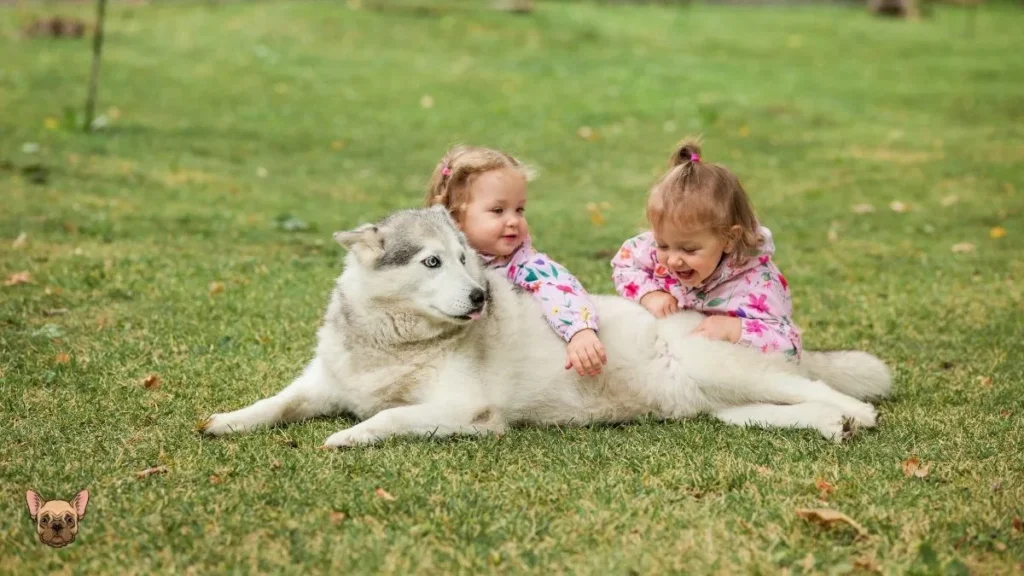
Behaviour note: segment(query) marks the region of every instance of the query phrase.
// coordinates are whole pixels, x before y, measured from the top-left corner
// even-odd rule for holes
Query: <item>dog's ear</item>
[[[35,521],[38,511],[45,502],[39,495],[39,494],[32,490],[28,490],[26,493],[26,499],[31,518]]]
[[[355,254],[361,263],[366,264],[372,263],[384,253],[384,239],[378,227],[372,224],[364,224],[352,230],[335,232],[333,236],[336,241],[349,251]]]
[[[82,490],[72,499],[71,504],[75,509],[78,517],[80,519],[84,517],[89,499],[89,492],[86,490]]]

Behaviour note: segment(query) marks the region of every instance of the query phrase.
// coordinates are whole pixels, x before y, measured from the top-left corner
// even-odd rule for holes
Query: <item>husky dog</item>
[[[391,436],[502,433],[510,423],[563,424],[628,421],[646,415],[662,419],[681,419],[707,413],[729,424],[813,429],[839,443],[857,428],[875,426],[876,409],[864,400],[886,397],[892,382],[884,362],[862,351],[804,352],[800,365],[733,344],[689,335],[703,317],[698,312],[683,312],[658,320],[637,304],[616,296],[593,296],[609,361],[598,377],[583,377],[564,369],[564,344],[543,318],[535,300],[495,272],[485,269],[443,207],[396,212],[379,222],[333,235],[348,252],[318,334],[317,354],[296,380],[277,394],[236,411],[211,415],[199,428],[206,434],[219,436],[341,412],[352,413],[363,421],[328,437],[324,447],[368,445]]]

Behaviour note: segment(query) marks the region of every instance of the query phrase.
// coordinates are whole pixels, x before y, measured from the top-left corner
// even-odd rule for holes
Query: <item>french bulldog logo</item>
[[[89,493],[86,489],[78,492],[70,502],[59,500],[44,501],[40,495],[32,490],[28,490],[26,496],[29,511],[32,518],[36,523],[36,530],[41,542],[55,548],[60,548],[69,544],[74,541],[79,529],[79,522],[84,517],[89,498]]]

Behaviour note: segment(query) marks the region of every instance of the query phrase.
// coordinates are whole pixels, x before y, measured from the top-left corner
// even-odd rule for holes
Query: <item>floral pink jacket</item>
[[[782,352],[792,359],[799,360],[802,349],[800,330],[791,321],[792,304],[787,281],[771,260],[774,249],[771,232],[762,226],[759,230],[764,239],[760,253],[742,265],[736,267],[725,258],[708,279],[696,288],[687,288],[662,264],[657,261],[656,246],[652,232],[646,232],[626,241],[611,262],[616,291],[623,297],[639,302],[642,297],[653,291],[665,291],[675,296],[681,308],[695,310],[708,315],[718,314],[741,318],[742,327],[740,344],[757,349],[764,353]]]
[[[509,281],[532,294],[541,306],[545,318],[555,331],[567,342],[578,332],[588,328],[598,331],[598,319],[596,310],[579,281],[562,266],[544,254],[535,251],[528,236],[521,247],[508,257],[499,259],[492,256],[482,255],[489,268],[504,270]]]

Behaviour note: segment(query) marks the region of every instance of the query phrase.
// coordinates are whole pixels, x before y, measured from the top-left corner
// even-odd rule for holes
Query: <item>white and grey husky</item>
[[[510,423],[578,424],[627,421],[647,414],[660,419],[680,419],[706,413],[731,424],[815,429],[829,440],[842,441],[856,428],[875,426],[876,410],[867,400],[887,396],[891,385],[890,371],[878,357],[858,351],[824,352],[805,351],[799,365],[740,346],[689,335],[702,318],[698,312],[684,312],[657,320],[639,305],[615,296],[593,296],[609,361],[599,377],[583,377],[564,369],[564,343],[546,323],[535,300],[483,266],[443,207],[396,212],[379,222],[334,235],[348,251],[343,272],[337,280],[319,333],[316,355],[298,378],[279,393],[240,410],[212,415],[200,428],[208,435],[222,435],[348,411],[363,421],[326,439],[326,447],[364,446],[395,435],[436,435],[501,433]]]

